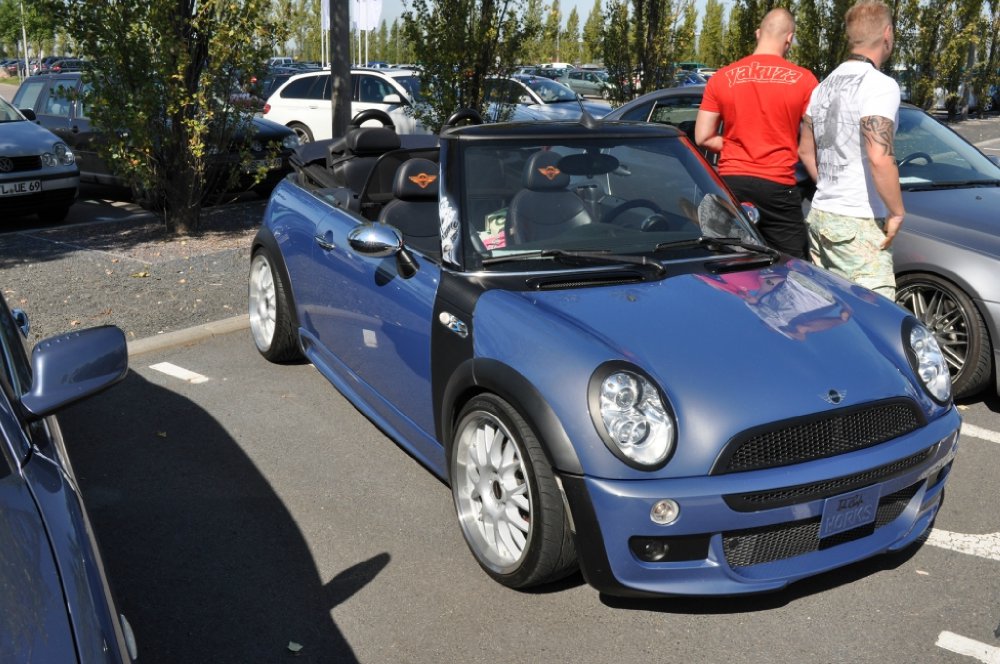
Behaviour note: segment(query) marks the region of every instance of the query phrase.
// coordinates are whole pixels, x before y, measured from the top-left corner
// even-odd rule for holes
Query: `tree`
[[[86,55],[101,66],[86,73],[87,80],[93,87],[88,100],[93,122],[108,139],[102,150],[112,169],[140,192],[160,204],[168,231],[185,234],[197,231],[202,204],[223,182],[210,182],[207,165],[211,154],[228,151],[237,132],[252,132],[247,117],[232,108],[227,99],[243,74],[256,71],[277,42],[283,42],[287,33],[282,24],[269,19],[269,0],[167,0],[139,3],[128,0],[107,0],[101,3],[54,0],[69,19],[69,31]],[[249,168],[249,154],[241,155]]]
[[[811,70],[819,78],[825,77],[828,72],[821,71],[825,65],[825,59],[823,55],[825,48],[823,34],[826,22],[823,12],[822,0],[800,0],[795,11],[795,42],[789,58],[804,68]]]
[[[0,42],[12,44],[11,55],[23,60],[25,54],[16,47],[22,40],[22,17],[21,10],[23,5],[24,30],[27,34],[29,53],[32,58],[45,56],[55,49],[57,38],[57,28],[61,28],[62,22],[58,13],[52,12],[49,5],[31,2],[22,3],[17,0],[0,0]]]
[[[603,51],[602,35],[604,28],[604,17],[601,7],[601,0],[594,0],[594,5],[583,27],[583,39],[581,60],[585,62],[592,62],[600,58]]]
[[[544,31],[543,18],[544,8],[542,0],[527,0],[522,21],[522,29],[525,35],[525,39],[522,50],[522,62],[529,63],[541,63],[546,57],[543,35]]]
[[[411,9],[403,13],[404,33],[413,45],[416,58],[424,68],[421,77],[421,95],[425,102],[414,108],[414,115],[426,126],[437,133],[452,113],[461,108],[473,108],[485,117],[488,106],[486,96],[488,78],[495,76],[506,76],[512,69],[528,34],[517,17],[524,12],[523,0],[412,0]],[[504,114],[512,113],[512,108],[506,108]]]
[[[725,41],[724,8],[720,0],[707,0],[700,35],[698,39],[698,60],[712,67],[720,67],[727,63],[725,57]]]
[[[544,55],[545,61],[552,62],[562,61],[560,40],[561,34],[561,16],[559,0],[553,0],[553,4],[550,8],[544,26],[543,41]]]
[[[678,61],[691,61],[696,59],[696,50],[697,20],[698,16],[696,8],[692,0],[688,0],[682,7],[679,13],[682,18],[676,34],[674,50],[675,56]]]
[[[563,45],[563,52],[566,53],[566,59],[574,63],[582,63],[582,45],[580,39],[579,14],[574,6],[568,17],[562,40]]]

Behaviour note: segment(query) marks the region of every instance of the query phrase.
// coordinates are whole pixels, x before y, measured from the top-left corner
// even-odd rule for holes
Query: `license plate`
[[[10,196],[25,195],[40,192],[42,191],[41,180],[31,180],[33,181],[10,182],[0,183],[0,196]]]
[[[258,170],[263,167],[266,170],[274,170],[282,168],[282,162],[281,158],[273,158],[271,159],[267,159],[255,160],[250,163],[249,172],[253,172]]]
[[[870,523],[875,520],[880,494],[880,486],[876,485],[850,493],[837,496],[826,499],[823,509],[819,535],[820,539],[859,527]]]

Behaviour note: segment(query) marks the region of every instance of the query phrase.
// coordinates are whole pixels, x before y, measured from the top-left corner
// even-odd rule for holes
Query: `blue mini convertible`
[[[931,528],[957,448],[960,418],[951,400],[949,370],[932,333],[905,309],[816,267],[765,248],[752,222],[756,210],[740,206],[683,134],[670,126],[584,119],[578,122],[447,126],[432,144],[409,145],[387,127],[358,127],[298,161],[295,173],[274,190],[253,247],[249,279],[251,330],[258,351],[275,363],[305,357],[363,413],[451,488],[463,538],[486,573],[508,587],[523,588],[557,580],[577,569],[599,591],[621,595],[709,595],[760,592],[910,544]]]

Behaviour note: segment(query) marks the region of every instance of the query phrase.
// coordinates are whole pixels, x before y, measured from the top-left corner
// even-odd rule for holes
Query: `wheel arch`
[[[480,358],[472,358],[458,366],[445,386],[439,408],[438,435],[445,447],[446,458],[450,458],[452,443],[458,416],[464,406],[473,398],[484,393],[492,393],[502,398],[518,411],[535,433],[545,455],[552,467],[563,473],[582,474],[582,466],[570,439],[558,417],[541,394],[529,380],[512,367],[496,360]]]
[[[963,293],[970,300],[984,322],[989,336],[989,341],[992,347],[996,348],[996,342],[1000,337],[1000,328],[997,327],[996,322],[984,305],[983,299],[973,293],[977,290],[968,281],[954,271],[941,269],[937,266],[925,264],[910,265],[904,270],[894,274],[897,282],[904,277],[920,275],[929,275],[945,281],[952,285]]]

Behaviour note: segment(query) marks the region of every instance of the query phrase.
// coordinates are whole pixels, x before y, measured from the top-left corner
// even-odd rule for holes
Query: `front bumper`
[[[930,527],[940,505],[946,479],[957,450],[960,419],[954,407],[947,414],[912,433],[871,448],[793,466],[713,476],[642,481],[620,481],[561,474],[560,478],[573,521],[582,571],[588,582],[602,592],[615,595],[732,595],[778,590],[795,581],[911,544]],[[818,538],[824,499],[871,486],[879,486],[881,496],[875,523],[823,539]],[[663,562],[645,562],[629,547],[633,537],[666,542],[672,552]],[[656,525],[649,517],[653,504],[668,497],[680,504],[680,517],[668,526]],[[742,497],[772,494],[780,497],[753,512]],[[800,502],[788,499],[798,491],[809,497]]]

